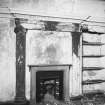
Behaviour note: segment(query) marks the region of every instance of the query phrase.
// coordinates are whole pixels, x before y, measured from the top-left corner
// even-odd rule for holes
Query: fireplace
[[[39,102],[43,101],[45,95],[50,88],[50,91],[55,99],[62,101],[64,100],[64,98],[70,99],[69,98],[69,75],[70,65],[30,65],[29,68],[30,66],[31,78],[31,92],[30,90],[31,94],[30,92],[31,96],[31,105],[35,105],[37,103],[41,103]]]

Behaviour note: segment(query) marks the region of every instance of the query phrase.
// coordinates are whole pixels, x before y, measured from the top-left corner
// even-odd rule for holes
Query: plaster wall
[[[30,97],[30,74],[28,65],[34,65],[47,64],[51,64],[49,65],[53,64],[57,65],[58,64],[72,64],[72,40],[71,33],[65,32],[55,32],[47,31],[29,30],[27,34],[26,43],[27,41],[26,56],[26,85],[27,89],[26,87],[26,93],[28,100]]]
[[[33,64],[72,64],[72,42],[71,33],[65,32],[55,32],[45,31],[47,32],[41,31],[34,31],[31,30],[27,32],[26,39],[26,95],[27,99],[30,99],[30,74],[29,70],[28,65]],[[7,19],[0,19],[0,95],[0,101],[5,101],[14,100],[15,96],[15,86],[16,82],[15,71],[16,73],[15,64],[15,47],[16,49],[15,40],[16,42],[15,36],[16,36],[14,32],[14,22]],[[97,71],[99,72],[92,71],[84,72],[83,76],[83,80],[92,79],[104,79],[104,69],[101,71]],[[84,60],[83,64],[86,66],[100,66],[104,67],[105,57],[98,59]],[[84,86],[83,88],[84,92],[87,92],[97,90],[105,91],[104,86],[105,88],[105,83],[101,83],[101,84],[92,85]],[[91,37],[88,35],[84,35],[85,37],[84,36],[85,41],[100,41],[104,43],[105,36],[103,35],[99,37],[100,36],[95,35]],[[94,50],[97,49],[95,53],[96,54],[105,54],[104,48],[105,50],[105,45],[104,45],[100,48],[93,48]],[[76,87],[77,87],[77,83],[70,87],[70,88],[75,90],[77,91],[71,91],[71,92],[73,96],[78,95],[79,95],[79,91]],[[73,69],[72,71],[72,75],[70,74],[71,75],[70,79],[73,80],[72,82],[77,80],[79,75],[73,72]],[[93,53],[92,48],[87,49],[84,53],[86,54]],[[75,65],[74,69],[76,67]],[[72,93],[74,92],[75,94]]]
[[[100,55],[98,56],[102,55],[102,57],[95,57],[91,58],[93,57],[88,58],[84,57],[86,58],[83,58],[83,66],[86,67],[100,67],[104,69],[100,70],[95,70],[91,71],[93,70],[84,71],[83,74],[83,78],[84,82],[86,80],[105,80],[105,56],[104,57],[105,53],[105,44],[104,46],[105,40],[105,34],[100,34],[102,35],[96,34],[83,33],[83,39],[85,42],[96,43],[102,43],[104,44],[100,46],[100,45],[98,46],[94,45],[96,46],[91,46],[87,45],[89,46],[84,45],[83,48],[83,55],[97,55],[95,56]],[[83,92],[90,92],[97,91],[101,91],[105,92],[105,82],[97,84],[85,85],[83,87]],[[101,30],[101,32],[105,32],[105,28],[104,27],[100,27],[99,26],[92,28],[93,29],[97,32]]]
[[[85,15],[86,16],[104,17],[105,15],[105,4],[104,0],[59,0],[61,1],[57,0],[20,0],[22,1],[16,0],[12,0],[11,3],[11,7],[17,9],[25,11],[26,10],[27,12],[27,10],[34,13],[44,15],[60,16],[67,17],[72,17],[74,13],[77,17],[78,15],[81,19],[81,16],[84,16],[86,19]]]
[[[15,71],[16,73],[15,68],[15,35],[14,35],[12,26],[13,24],[7,19],[0,19],[0,101],[4,101],[13,100],[15,95]]]
[[[18,10],[21,12],[26,11],[30,11],[27,13],[33,13],[42,15],[46,15],[63,17],[67,17],[80,16],[80,18],[90,16],[96,16],[98,20],[98,17],[104,17],[105,15],[105,4],[104,0],[0,0],[0,7],[4,8],[5,6],[5,12],[8,8],[7,7]],[[49,38],[49,42],[45,36],[44,35],[45,33],[42,34],[40,38],[37,38],[37,43],[38,47],[36,46],[34,41],[32,41],[34,36],[33,34],[38,35],[40,35],[40,32],[28,32],[27,35],[27,48],[26,50],[27,58],[26,69],[27,67],[26,74],[26,95],[29,100],[30,88],[30,74],[27,65],[36,63],[37,64],[41,64],[46,63],[50,64],[57,63],[64,63],[64,62],[68,63],[72,63],[71,57],[71,50],[70,52],[71,47],[70,47],[69,51],[66,44],[58,43],[58,41],[65,43],[68,39],[67,40],[63,40],[58,38],[55,40],[52,36],[52,39]],[[4,101],[13,100],[15,96],[15,71],[16,73],[15,66],[15,38],[13,22],[12,24],[7,18],[1,19],[0,17],[0,101]],[[96,73],[94,72],[85,72],[83,76],[84,81],[85,80],[91,78],[103,78],[104,76],[104,70]],[[90,62],[86,60],[84,60],[84,65],[87,66],[94,66],[94,65],[98,66],[100,65],[104,67],[105,57],[102,58],[97,60],[92,59]],[[83,87],[84,91],[88,91],[91,90],[91,91],[99,89],[104,91],[105,89],[105,85],[104,83],[96,85],[86,86]],[[90,36],[88,33],[88,38],[86,35],[85,39],[94,42],[100,40],[105,43],[105,35],[99,37],[98,35]],[[96,54],[100,54],[99,46],[98,48],[85,47],[84,50],[85,50],[84,54],[90,54],[94,53]],[[105,52],[105,44],[101,49],[101,52],[104,56]],[[69,53],[69,54],[65,52],[65,50],[61,48],[62,44],[66,49]],[[56,45],[60,49],[58,50],[54,49]],[[96,31],[102,30],[102,28],[98,28],[97,30],[95,27]],[[58,60],[62,55],[63,59]],[[45,58],[48,57],[48,59],[42,60],[42,58]],[[67,57],[70,57],[70,60],[66,60]],[[46,48],[40,46],[46,45]],[[49,37],[51,33],[50,32],[47,36]],[[56,41],[56,43],[53,43],[52,40]],[[52,33],[56,36],[57,33]],[[68,54],[65,57],[64,54]],[[53,51],[53,54],[50,52]],[[47,53],[45,55],[44,51],[45,52]],[[59,52],[63,52],[59,54]],[[47,42],[47,43],[44,42],[48,41]],[[41,44],[38,43],[41,42]],[[36,59],[37,57],[38,61]],[[53,59],[53,60],[50,59],[54,58]],[[54,57],[56,56],[57,58]]]

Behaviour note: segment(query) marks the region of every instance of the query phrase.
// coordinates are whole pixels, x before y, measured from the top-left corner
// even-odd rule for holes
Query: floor
[[[59,104],[62,105],[105,105],[105,95],[102,93],[96,93],[98,94],[94,93],[96,94],[92,93],[88,93],[90,94],[84,94],[84,96],[82,97],[78,97],[72,98],[70,104]],[[10,102],[0,103],[0,105],[29,105],[30,102],[28,101],[27,100],[26,104],[18,104],[20,103],[17,104],[13,102]],[[47,105],[45,104],[40,104],[43,105]],[[52,103],[51,105],[53,105]],[[50,104],[49,103],[49,105],[50,105]]]

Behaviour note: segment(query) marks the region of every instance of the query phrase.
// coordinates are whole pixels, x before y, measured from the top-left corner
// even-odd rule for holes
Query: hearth
[[[53,97],[58,100],[63,101],[65,97],[66,98],[68,99],[69,97],[69,75],[70,65],[30,65],[29,68],[30,66],[31,78],[31,105],[35,105],[37,103],[41,103],[44,99],[45,95],[46,97],[47,92],[50,92]]]

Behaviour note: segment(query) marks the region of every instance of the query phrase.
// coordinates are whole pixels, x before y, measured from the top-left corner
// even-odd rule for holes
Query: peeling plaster
[[[33,31],[33,33],[32,33],[30,38],[28,42],[30,47],[29,50],[30,54],[29,52],[30,56],[30,61],[29,59],[30,64],[48,64],[46,63],[50,64],[50,59],[51,61],[52,63],[53,61],[51,60],[54,60],[59,63],[62,63],[71,64],[71,56],[72,52],[71,47],[71,37],[70,33],[62,32],[56,32],[50,33],[50,31],[45,31],[47,32],[41,31]],[[69,56],[69,60],[65,60],[68,59]],[[31,38],[31,42],[30,40]],[[70,50],[69,48],[70,46]],[[66,52],[66,56],[65,54]]]
[[[26,70],[27,68],[26,73],[26,87],[27,85],[26,91],[26,95],[29,100],[30,97],[30,80],[29,82],[30,77],[29,68],[27,66],[28,65],[46,64],[72,64],[72,42],[71,33],[67,32],[59,32],[43,31],[34,30],[30,30],[28,31],[26,37],[27,35],[26,41],[27,39],[26,47]]]

